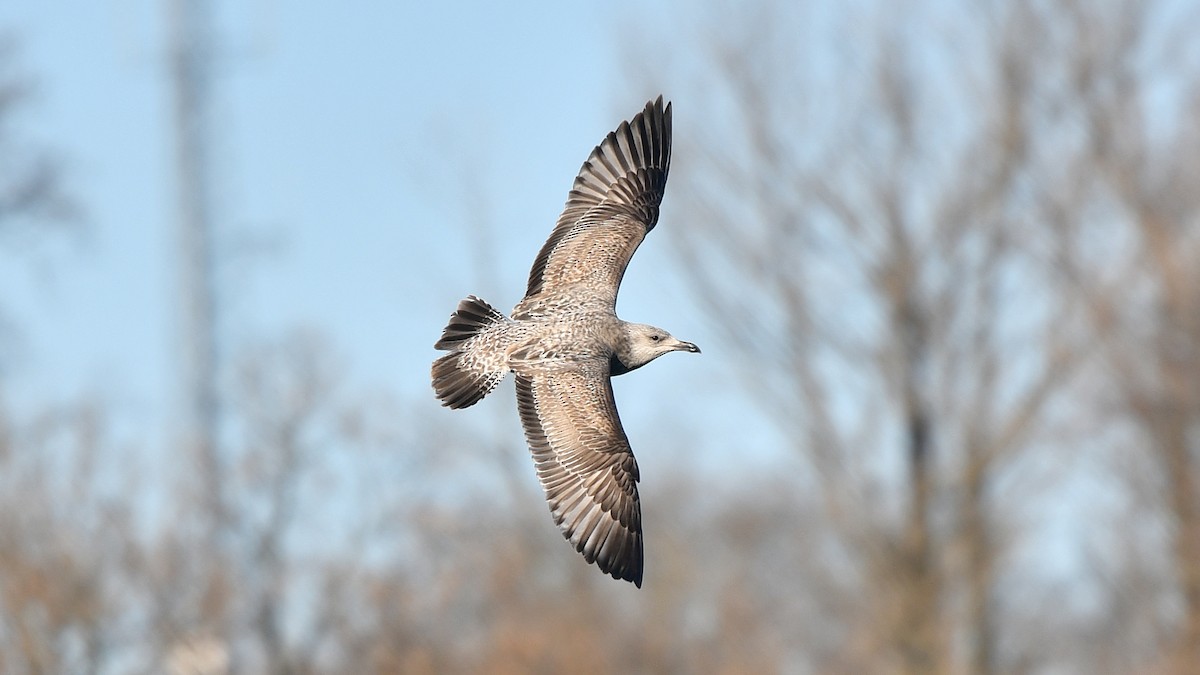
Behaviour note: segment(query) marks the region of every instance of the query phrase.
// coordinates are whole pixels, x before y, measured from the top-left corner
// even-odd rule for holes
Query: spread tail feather
[[[487,353],[486,345],[474,339],[486,334],[488,328],[508,321],[507,316],[476,296],[469,296],[458,304],[435,347],[440,350],[448,350],[452,352],[437,359],[432,365],[432,381],[437,397],[443,405],[452,408],[469,407],[483,398],[497,385],[507,372],[502,356]]]

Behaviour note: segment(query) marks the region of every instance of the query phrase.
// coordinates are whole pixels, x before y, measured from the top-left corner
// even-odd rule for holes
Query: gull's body
[[[510,371],[516,375],[519,415],[555,522],[580,553],[611,576],[641,585],[643,564],[641,516],[637,492],[638,468],[616,409],[609,377],[629,372],[670,351],[700,351],[695,345],[675,339],[662,329],[623,321],[616,316],[615,303],[621,279],[633,252],[656,223],[670,164],[671,108],[660,97],[598,145],[579,172],[562,215],[531,269],[526,296],[508,317],[473,295],[461,301],[435,347],[452,352],[433,363],[432,383],[442,404],[452,408],[469,407],[484,397]]]

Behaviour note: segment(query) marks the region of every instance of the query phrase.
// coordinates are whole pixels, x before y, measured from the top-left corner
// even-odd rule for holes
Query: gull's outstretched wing
[[[642,586],[643,550],[640,504],[636,487],[639,476],[637,464],[619,419],[610,382],[607,361],[594,360],[517,374],[516,386],[519,414],[553,518],[561,531],[589,563],[595,563],[604,573]]]
[[[656,225],[669,169],[671,150],[671,105],[664,106],[661,96],[629,121],[623,123],[594,149],[577,176],[563,212],[535,261],[530,274],[526,296],[516,311],[551,311],[560,297],[569,296],[572,306],[587,305],[614,307],[619,285],[630,258],[645,236]]]

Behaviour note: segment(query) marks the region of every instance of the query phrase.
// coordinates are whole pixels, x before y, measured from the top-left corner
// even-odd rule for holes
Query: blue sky
[[[578,166],[602,136],[658,93],[639,84],[655,78],[630,76],[625,30],[612,7],[435,3],[261,3],[217,2],[220,58],[216,62],[214,158],[224,344],[233,345],[307,326],[328,337],[351,386],[388,391],[440,415],[427,384],[433,342],[458,298],[473,292],[506,309],[519,300],[532,258],[553,225]],[[85,212],[79,236],[54,236],[0,249],[0,305],[20,330],[20,346],[7,370],[7,398],[20,410],[98,394],[137,436],[163,434],[178,405],[180,318],[177,308],[174,151],[167,63],[167,3],[136,0],[102,3],[12,0],[0,6],[0,27],[18,39],[17,69],[36,80],[36,91],[14,126],[24,138],[52,146],[65,162],[67,182]],[[688,405],[678,395],[701,387],[724,394],[699,405],[707,413],[742,407],[703,319],[672,269],[668,237],[648,238],[629,270],[618,310],[626,319],[656,323],[706,348],[702,359],[669,358],[615,384],[628,431],[634,439],[663,432],[662,412],[681,416]],[[481,214],[493,234],[490,268],[473,267],[467,221]],[[689,423],[689,433],[725,433],[745,444],[744,429],[706,429],[715,415],[704,414]],[[687,101],[676,98],[676,128],[687,124]],[[643,26],[662,8],[636,5]],[[672,219],[669,187],[662,226],[685,226]]]
[[[639,63],[623,36],[629,29],[675,30],[679,21],[656,21],[670,6],[627,3],[295,3],[218,1],[222,57],[217,64],[215,155],[224,344],[238,345],[305,326],[327,337],[351,389],[384,391],[411,405],[409,411],[451,424],[497,424],[514,446],[523,438],[512,407],[511,384],[477,408],[466,412],[440,410],[428,385],[432,345],[458,299],[472,292],[507,310],[520,298],[532,259],[554,223],[579,165],[602,136],[656,95],[641,83],[670,80],[651,59]],[[85,212],[79,235],[0,242],[0,309],[21,331],[19,347],[2,375],[0,394],[20,412],[94,395],[106,402],[127,439],[152,447],[166,436],[178,406],[179,336],[174,156],[167,63],[165,1],[8,0],[0,5],[0,28],[18,39],[17,69],[36,80],[35,95],[13,125],[23,138],[52,146],[65,163],[67,182]],[[674,355],[613,384],[647,486],[672,472],[673,453],[655,455],[650,442],[667,437],[685,449],[692,438],[718,472],[755,455],[770,460],[783,444],[752,411],[706,318],[683,286],[666,238],[656,231],[639,250],[626,277],[618,309],[625,319],[655,323],[704,348],[703,356]],[[471,217],[484,217],[492,233],[490,267],[474,267],[467,223]],[[676,135],[689,126],[687,87],[660,92],[674,100]],[[669,184],[660,228],[686,228],[673,214]],[[647,72],[644,77],[629,73],[632,62]]]

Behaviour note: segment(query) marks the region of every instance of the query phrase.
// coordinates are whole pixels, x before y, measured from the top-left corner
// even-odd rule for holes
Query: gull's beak
[[[698,346],[692,343],[683,341],[678,341],[673,350],[692,352],[690,353],[700,353],[701,351]]]

